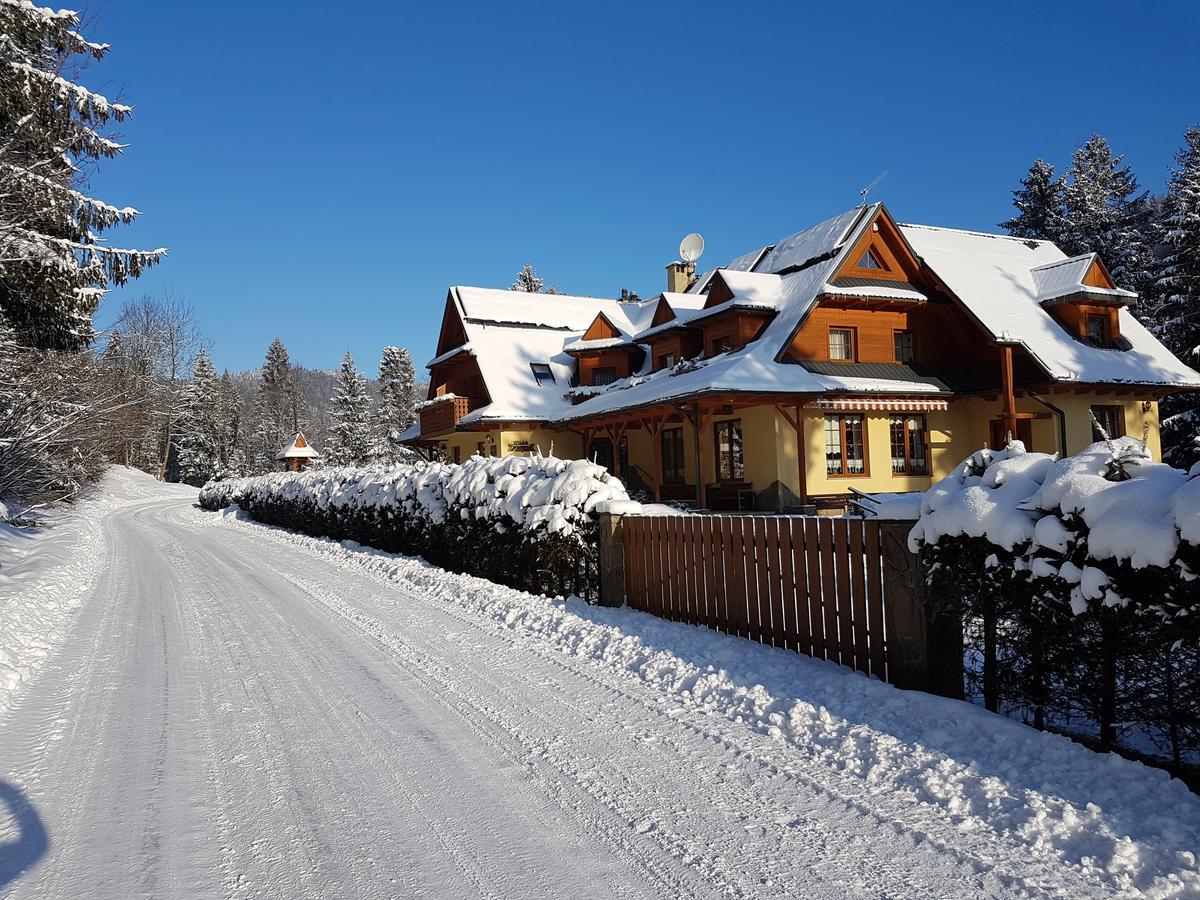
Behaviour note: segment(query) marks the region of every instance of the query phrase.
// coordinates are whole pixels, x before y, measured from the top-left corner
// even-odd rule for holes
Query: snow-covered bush
[[[927,493],[909,541],[926,566],[934,607],[958,612],[978,663],[973,672],[986,706],[1030,713],[1036,725],[1095,726],[1102,745],[1115,745],[1120,723],[1136,723],[1178,759],[1184,751],[1200,751],[1200,465],[1189,473],[1152,461],[1141,442],[1125,438],[1092,444],[1076,456],[1058,460],[1046,454],[1026,452],[1018,441],[1001,451],[979,450]]]
[[[626,512],[635,508],[622,483],[600,466],[585,460],[562,460],[551,457],[475,457],[461,464],[429,463],[370,469],[333,468],[209,483],[200,491],[200,505],[209,510],[236,504],[257,520],[337,539],[350,539],[385,550],[419,555],[444,568],[483,576],[498,582],[543,593],[572,593],[592,598],[597,586],[597,547],[596,516],[603,511]]]

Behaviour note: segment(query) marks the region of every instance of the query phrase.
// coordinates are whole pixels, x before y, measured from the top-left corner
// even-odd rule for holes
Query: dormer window
[[[617,375],[615,367],[598,367],[592,370],[592,382],[593,386],[601,386],[608,385],[617,380]]]
[[[544,363],[530,363],[530,367],[538,385],[551,384],[555,384],[555,377],[549,365]]]
[[[1111,338],[1109,334],[1109,325],[1108,316],[1089,313],[1086,317],[1086,336],[1089,342],[1101,347],[1107,347],[1111,345]]]
[[[857,263],[855,268],[873,270],[883,270],[884,267],[871,248],[867,248]]]

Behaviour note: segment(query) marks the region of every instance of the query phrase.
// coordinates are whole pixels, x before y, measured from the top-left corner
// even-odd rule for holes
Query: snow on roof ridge
[[[1095,251],[1089,251],[1066,259],[1033,267],[1031,271],[1038,271],[1050,269],[1059,266],[1076,263],[1080,262],[1085,259],[1089,259],[1097,255]]]
[[[1053,241],[1046,239],[1023,238],[1013,235],[1008,235],[944,226],[897,222],[898,227],[928,230],[933,231],[950,232],[1017,242],[1043,244],[1058,247]]]

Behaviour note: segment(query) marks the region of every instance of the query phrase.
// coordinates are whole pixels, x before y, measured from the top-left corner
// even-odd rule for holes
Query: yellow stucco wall
[[[484,445],[484,452],[491,454],[494,447],[497,455],[515,454],[522,455],[527,451],[514,451],[511,446],[515,443],[533,443],[543,455],[553,455],[569,459],[582,457],[581,439],[578,433],[537,428],[528,430],[494,429],[487,431],[461,431],[448,434],[441,441],[448,459],[453,459],[454,447],[458,448],[461,460],[465,460],[480,452],[480,443]]]
[[[825,474],[824,411],[803,409],[807,489],[809,496],[846,493],[853,488],[870,493],[922,491],[950,473],[969,454],[989,444],[991,420],[1001,418],[1000,400],[974,397],[954,399],[946,411],[926,413],[930,442],[931,475],[925,476],[898,476],[891,473],[889,415],[885,412],[864,412],[868,474],[861,476],[839,477]],[[792,502],[799,493],[795,430],[771,404],[713,416],[703,436],[705,461],[704,485],[716,482],[716,457],[713,423],[740,418],[744,444],[745,478],[760,495],[760,503],[771,499],[762,495],[776,482],[783,486],[782,503]],[[1153,458],[1160,459],[1158,404],[1147,398],[1072,393],[1049,394],[1045,398],[1066,415],[1067,453],[1076,453],[1092,442],[1090,405],[1120,405],[1124,411],[1126,435],[1140,439],[1145,435]],[[502,454],[509,453],[513,442],[532,442],[543,454],[575,459],[583,456],[582,436],[576,431],[541,429],[456,432],[446,436],[447,457],[452,458],[452,448],[458,445],[463,461],[477,452],[479,442],[490,438]],[[1045,415],[1032,421],[1033,450],[1060,453],[1058,422],[1046,407],[1030,396],[1018,398],[1018,412]],[[648,430],[632,427],[626,431],[630,463],[657,480],[661,477]],[[683,428],[685,483],[696,484],[696,456],[692,424],[687,420],[666,426]]]

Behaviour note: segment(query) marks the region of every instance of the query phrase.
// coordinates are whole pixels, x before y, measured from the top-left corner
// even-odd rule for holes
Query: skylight
[[[555,384],[555,378],[549,365],[545,363],[530,363],[530,367],[537,383],[540,385],[545,384]]]

